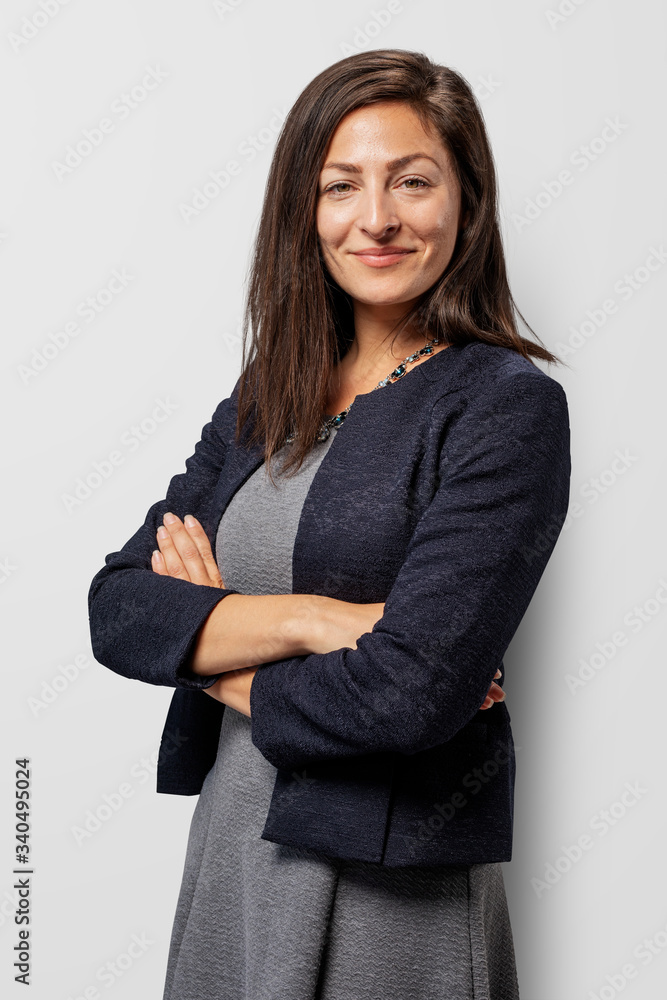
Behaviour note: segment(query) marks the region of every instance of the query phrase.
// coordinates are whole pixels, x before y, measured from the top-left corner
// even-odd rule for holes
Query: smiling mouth
[[[383,248],[379,248],[376,250],[371,250],[356,252],[352,252],[354,256],[367,265],[375,267],[384,267],[399,262],[414,252],[414,250]]]

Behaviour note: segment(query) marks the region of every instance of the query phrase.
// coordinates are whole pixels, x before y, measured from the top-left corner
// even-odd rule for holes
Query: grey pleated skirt
[[[389,867],[369,862],[336,859],[312,850],[289,847],[261,839],[277,772],[251,742],[251,719],[226,706],[215,765],[207,775],[193,815],[171,941],[163,1000],[519,1000],[511,929],[501,865]],[[236,493],[223,516],[216,539],[216,555],[225,584],[245,593],[292,593],[291,556],[302,505],[312,481],[338,430],[328,440],[317,445],[297,475],[272,487],[262,465]]]

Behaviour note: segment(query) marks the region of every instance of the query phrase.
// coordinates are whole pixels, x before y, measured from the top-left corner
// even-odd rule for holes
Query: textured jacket
[[[262,838],[275,842],[392,866],[488,863],[511,860],[515,761],[509,713],[504,702],[483,711],[479,709],[498,667],[504,672],[503,656],[529,605],[565,519],[569,499],[570,439],[567,398],[560,384],[514,351],[477,342],[446,348],[385,387],[358,396],[310,485],[300,519],[293,552],[293,591],[362,603],[386,602],[382,618],[350,648],[290,658],[259,666],[250,694],[252,743],[278,771]],[[239,381],[230,395],[218,405],[181,473],[172,477],[165,497],[150,508],[143,524],[119,551],[110,553],[89,587],[89,614],[93,652],[98,662],[126,677],[175,688],[162,737],[157,782],[158,792],[196,795],[215,759],[224,706],[201,691],[217,679],[191,673],[187,662],[199,630],[215,605],[235,590],[202,586],[153,573],[150,562],[164,512],[196,515],[213,545],[223,512],[237,490],[263,461],[262,447],[233,442]]]

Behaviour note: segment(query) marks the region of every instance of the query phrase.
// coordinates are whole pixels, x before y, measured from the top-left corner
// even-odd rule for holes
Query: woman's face
[[[437,134],[425,131],[414,111],[405,103],[390,101],[355,109],[342,120],[331,138],[319,180],[317,226],[320,244],[329,273],[355,301],[372,306],[399,304],[409,305],[436,282],[451,260],[459,229],[461,194],[450,154]]]

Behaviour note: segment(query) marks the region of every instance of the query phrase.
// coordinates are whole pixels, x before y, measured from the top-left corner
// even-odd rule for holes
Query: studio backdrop
[[[517,765],[513,861],[503,864],[523,1000],[653,1000],[664,995],[667,972],[663,686],[667,584],[664,384],[666,255],[664,102],[666,9],[656,0],[444,0],[386,0],[317,4],[303,0],[95,0],[6,0],[1,11],[0,311],[3,333],[3,522],[0,537],[0,575],[4,646],[0,850],[0,980],[4,996],[54,1000],[143,1000],[160,996],[194,798],[155,794],[157,749],[172,689],[127,681],[94,661],[85,602],[92,576],[132,535],[183,465],[219,402],[230,394],[240,372],[244,284],[273,149],[288,110],[311,78],[346,55],[382,47],[416,50],[461,73],[476,92],[488,129],[498,171],[502,227],[512,292],[526,320],[564,365],[537,365],[562,384],[569,402],[572,448],[571,502],[557,546],[505,660]]]

